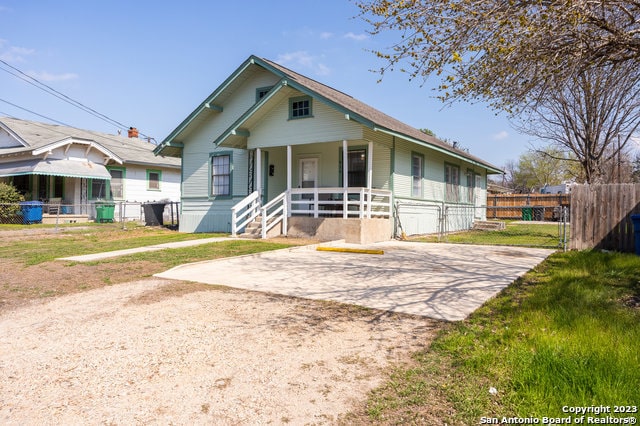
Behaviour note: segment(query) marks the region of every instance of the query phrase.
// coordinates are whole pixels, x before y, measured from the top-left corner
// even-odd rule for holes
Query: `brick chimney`
[[[130,127],[128,131],[128,137],[131,138],[138,138],[139,133],[137,128],[133,127]]]

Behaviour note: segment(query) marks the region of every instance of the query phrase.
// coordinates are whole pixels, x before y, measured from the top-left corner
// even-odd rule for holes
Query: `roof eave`
[[[245,70],[250,66],[254,64],[257,57],[251,56],[242,64],[219,86],[186,118],[163,140],[159,146],[160,147],[171,144],[178,135],[184,130],[205,110],[217,110],[210,107],[217,96],[223,91]]]
[[[488,174],[503,174],[504,172],[496,167],[487,163],[482,162],[458,153],[446,149],[434,144],[431,144],[426,141],[420,140],[402,133],[385,128],[376,126],[373,130],[388,134],[392,136],[398,137],[434,150],[454,157],[479,167],[486,169]]]

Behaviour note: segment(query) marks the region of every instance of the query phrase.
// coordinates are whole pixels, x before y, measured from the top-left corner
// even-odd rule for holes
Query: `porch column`
[[[371,192],[372,187],[373,169],[372,171],[373,165],[373,142],[369,140],[368,144],[367,167],[367,187],[368,191],[367,198],[368,203],[367,204],[367,208],[366,217],[371,219],[371,214],[373,198]]]
[[[343,218],[346,219],[348,218],[348,189],[347,191],[348,185],[348,148],[347,141],[346,138],[343,142],[343,157],[342,161],[343,167]]]
[[[256,185],[256,189],[259,193],[260,201],[262,198],[262,173],[261,169],[262,163],[261,154],[261,150],[260,148],[256,148],[255,168],[256,174],[255,173]]]
[[[343,165],[343,188],[347,188],[348,186],[348,149],[347,140],[343,140],[342,144],[343,146],[343,157],[342,161]]]
[[[292,152],[291,145],[287,145],[287,191],[291,192],[290,191],[292,187]]]
[[[291,199],[292,177],[292,150],[291,145],[287,145],[287,186],[287,194],[286,201],[287,211],[286,218],[291,216],[290,210],[291,212]],[[286,234],[286,225],[282,225],[285,229]]]
[[[372,189],[372,180],[373,174],[372,176],[373,170],[372,171],[373,165],[373,142],[369,141],[368,144],[368,151],[367,178],[367,187],[368,189]]]

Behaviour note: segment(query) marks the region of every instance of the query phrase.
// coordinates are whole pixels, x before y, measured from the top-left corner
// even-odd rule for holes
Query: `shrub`
[[[24,201],[24,198],[13,185],[1,182],[0,183],[0,218],[1,218],[0,222],[4,223],[8,220],[8,224],[12,222],[11,217],[17,214],[20,210],[18,204],[20,201]]]
[[[13,185],[1,182],[0,183],[0,204],[13,203],[17,203],[24,200],[24,198]]]

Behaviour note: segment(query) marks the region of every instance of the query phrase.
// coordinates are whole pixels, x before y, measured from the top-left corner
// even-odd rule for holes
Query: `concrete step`
[[[241,234],[239,234],[239,237],[244,238],[261,238],[262,226],[262,216],[258,216],[250,223],[246,226],[244,232]],[[276,218],[271,218],[269,223],[273,222]],[[272,237],[274,236],[273,229],[270,232]]]
[[[497,221],[475,221],[473,225],[473,229],[476,230],[503,230],[507,227],[506,226],[505,222]]]

